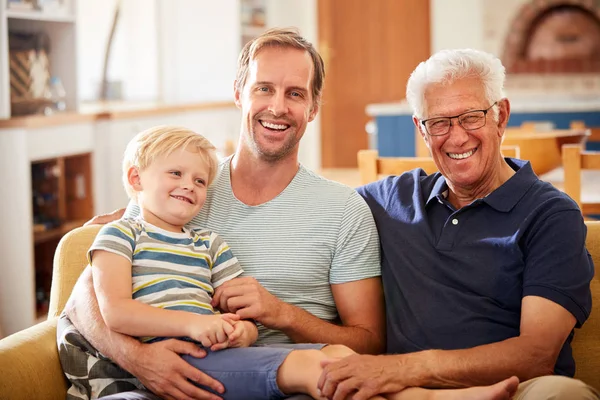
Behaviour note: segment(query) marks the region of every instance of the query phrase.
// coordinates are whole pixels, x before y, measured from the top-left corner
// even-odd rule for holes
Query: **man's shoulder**
[[[382,200],[394,195],[400,194],[412,197],[412,194],[417,191],[421,192],[430,193],[436,183],[441,176],[439,172],[428,175],[422,168],[418,168],[403,173],[399,175],[388,176],[377,181],[369,183],[357,188],[358,193],[366,199],[377,199]]]
[[[550,183],[542,180],[538,180],[532,185],[531,189],[524,198],[527,203],[531,203],[531,206],[545,206],[544,209],[549,207],[556,211],[571,210],[580,211],[575,201],[571,199],[568,195],[554,186]]]
[[[350,197],[356,195],[356,189],[336,181],[330,180],[301,165],[297,181],[294,186],[294,187],[307,194],[312,196],[314,193],[318,193],[320,197],[335,200],[345,201]]]

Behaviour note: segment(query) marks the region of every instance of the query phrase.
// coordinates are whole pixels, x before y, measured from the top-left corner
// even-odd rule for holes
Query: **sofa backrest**
[[[53,262],[53,271],[49,307],[48,318],[56,317],[62,312],[77,280],[87,265],[87,252],[91,246],[95,237],[100,229],[102,225],[91,225],[74,229],[65,235],[60,241],[56,250]]]
[[[592,298],[593,302],[592,313],[581,329],[576,329],[574,338],[572,344],[573,353],[576,363],[576,373],[575,377],[600,390],[600,277],[597,273],[591,282]],[[592,256],[595,268],[600,268],[600,221],[585,221],[588,228],[586,246],[589,252]]]

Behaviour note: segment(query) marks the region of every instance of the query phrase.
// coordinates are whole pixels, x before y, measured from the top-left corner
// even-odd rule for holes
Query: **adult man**
[[[354,392],[354,399],[366,399],[377,393],[397,392],[407,386],[458,387],[489,384],[515,374],[522,380],[515,399],[598,399],[594,390],[581,382],[564,376],[573,376],[575,368],[570,346],[574,327],[584,323],[591,309],[590,281],[594,273],[592,261],[585,247],[585,226],[577,205],[564,194],[536,177],[527,161],[502,158],[500,147],[510,112],[510,102],[503,96],[504,68],[499,60],[490,54],[472,50],[441,51],[416,67],[407,84],[407,98],[414,112],[413,122],[420,131],[440,172],[429,176],[418,170],[364,186],[359,191],[371,208],[379,230],[382,249],[382,277],[386,299],[387,327],[387,349],[390,356],[354,356],[327,365],[318,384],[325,395],[336,400]]]
[[[220,173],[208,192],[206,206],[193,223],[218,232],[225,238],[240,261],[247,275],[224,284],[216,291],[213,304],[226,312],[236,312],[242,318],[250,318],[259,322],[260,343],[341,343],[361,353],[378,353],[384,350],[384,318],[378,237],[372,216],[365,202],[354,190],[319,177],[298,164],[298,147],[308,122],[312,121],[318,112],[324,76],[323,62],[313,46],[293,30],[271,30],[247,45],[240,55],[235,90],[235,103],[242,111],[240,140],[236,153],[222,164]],[[184,362],[178,354],[185,353],[200,357],[205,353],[194,344],[173,340],[147,345],[108,330],[100,317],[89,274],[86,270],[78,283],[67,309],[68,317],[94,347],[137,377],[148,389],[164,398],[198,398],[215,399],[219,397],[193,386],[188,380],[207,386],[220,393],[224,390],[221,384]],[[121,212],[110,216],[109,220],[121,216]]]

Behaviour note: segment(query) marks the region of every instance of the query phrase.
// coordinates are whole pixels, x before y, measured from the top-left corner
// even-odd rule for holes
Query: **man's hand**
[[[282,323],[282,318],[285,314],[283,310],[287,305],[269,292],[262,286],[258,282],[255,278],[249,277],[242,277],[233,279],[224,283],[216,289],[212,302],[212,307],[217,307],[223,312],[228,312],[235,313],[242,319],[252,319],[259,322],[267,327],[274,329],[281,329]]]
[[[209,348],[214,345],[227,342],[228,338],[234,331],[233,324],[240,319],[238,315],[227,313],[229,314],[200,315],[189,324],[188,331],[188,336],[194,340],[200,342],[204,347]]]
[[[326,399],[340,400],[348,398],[355,400],[365,400],[382,393],[396,393],[406,388],[399,380],[401,371],[397,356],[352,355],[339,360],[328,360],[321,363],[324,369],[318,382],[318,388]]]
[[[132,363],[127,369],[140,380],[145,387],[162,398],[170,400],[177,399],[218,400],[222,398],[195,386],[191,381],[209,387],[218,393],[224,393],[224,388],[222,384],[191,365],[181,358],[180,354],[187,354],[194,357],[201,358],[205,356],[206,352],[195,344],[174,339],[171,339],[150,344],[142,345],[143,350],[136,354],[137,357],[132,357]]]
[[[85,223],[84,226],[95,224],[106,224],[117,220],[123,217],[126,209],[122,208],[123,209],[118,209],[110,213],[95,216],[90,220]]]

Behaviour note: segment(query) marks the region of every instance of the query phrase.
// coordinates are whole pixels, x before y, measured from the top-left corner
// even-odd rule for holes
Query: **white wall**
[[[434,53],[440,50],[454,48],[471,48],[484,50],[483,20],[484,0],[430,0],[431,24],[431,51]]]
[[[118,80],[123,82],[123,97],[127,100],[155,100],[158,96],[158,64],[156,0],[123,0],[122,10],[115,34],[108,71],[108,80]],[[116,0],[77,0],[77,12],[78,16],[77,33],[78,73],[78,92],[80,101],[96,100],[98,96],[106,45],[109,35]]]
[[[215,1],[211,0],[158,0],[160,30],[159,47],[160,68],[162,80],[160,88],[163,100],[167,102],[214,101],[233,99],[233,81],[235,77],[237,57],[240,49],[240,9],[238,0]]]

